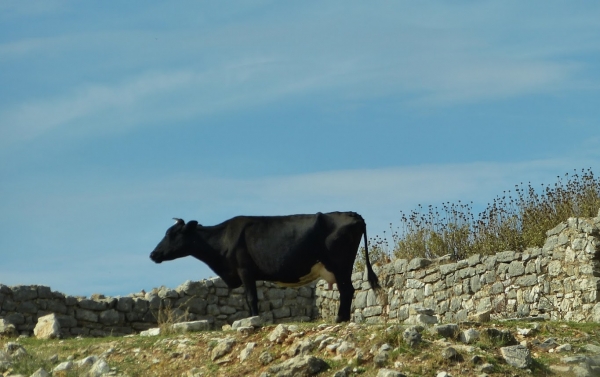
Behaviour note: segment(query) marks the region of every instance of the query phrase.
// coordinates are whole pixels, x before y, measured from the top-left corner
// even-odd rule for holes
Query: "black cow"
[[[156,263],[192,255],[205,263],[232,289],[245,285],[246,299],[252,315],[258,315],[257,280],[273,281],[285,286],[295,287],[309,283],[321,277],[331,285],[337,283],[340,295],[340,304],[336,322],[349,321],[354,289],[350,278],[362,235],[364,239],[366,265],[369,283],[373,289],[379,288],[379,282],[370,264],[367,246],[366,224],[359,214],[352,212],[323,213],[283,216],[238,216],[214,226],[200,226],[196,220],[187,223],[177,218],[175,225],[168,229],[165,236],[149,257]]]

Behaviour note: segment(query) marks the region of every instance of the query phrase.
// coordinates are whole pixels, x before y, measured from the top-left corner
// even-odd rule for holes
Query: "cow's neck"
[[[238,276],[232,271],[227,262],[226,255],[226,250],[222,250],[221,236],[223,231],[224,230],[217,226],[215,227],[203,227],[202,229],[198,229],[197,236],[203,240],[198,244],[203,244],[206,248],[199,249],[191,255],[207,264],[229,287],[234,288],[238,287],[242,284]]]

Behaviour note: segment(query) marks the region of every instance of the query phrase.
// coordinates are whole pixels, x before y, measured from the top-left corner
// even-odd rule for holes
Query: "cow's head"
[[[166,234],[150,255],[150,257],[154,262],[158,263],[191,255],[196,241],[195,231],[198,225],[198,221],[190,221],[186,224],[183,219],[176,219],[176,223],[167,230]]]

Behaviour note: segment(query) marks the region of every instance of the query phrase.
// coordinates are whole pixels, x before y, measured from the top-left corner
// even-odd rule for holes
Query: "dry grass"
[[[31,338],[18,340],[28,352],[29,356],[15,362],[10,373],[29,376],[41,366],[49,370],[58,364],[47,361],[53,355],[58,355],[59,362],[71,357],[77,361],[87,356],[106,353],[105,358],[119,376],[186,376],[193,368],[204,376],[258,376],[271,366],[287,359],[292,340],[279,344],[272,344],[266,339],[275,326],[269,326],[245,337],[235,331],[215,331],[151,337],[87,338],[56,340],[39,340]],[[414,349],[407,346],[402,339],[402,328],[388,325],[363,325],[351,328],[346,324],[331,330],[326,334],[354,343],[364,355],[359,363],[354,356],[339,357],[325,349],[321,350],[314,349],[311,354],[328,362],[329,370],[319,375],[332,376],[337,371],[347,366],[357,370],[351,376],[375,377],[380,369],[375,364],[370,350],[380,348],[385,342],[393,348],[384,367],[398,370],[409,376],[435,376],[439,370],[444,370],[455,376],[477,376],[481,374],[469,359],[475,355],[494,365],[496,376],[551,376],[549,366],[560,363],[560,357],[571,356],[574,352],[558,354],[539,350],[532,346],[534,362],[530,372],[509,367],[501,358],[498,347],[503,345],[483,338],[471,353],[459,349],[460,358],[448,361],[441,356],[441,350],[447,346],[444,339],[423,330],[423,343]],[[540,341],[553,336],[560,344],[568,342],[576,349],[586,344],[600,342],[600,325],[553,322],[543,323],[538,332],[526,338],[517,338],[518,342],[526,339],[531,345],[535,339]],[[228,355],[214,361],[210,357],[210,352],[220,339],[232,337],[237,339],[233,351]],[[322,333],[317,323],[298,323],[298,339],[313,339]],[[531,327],[531,323],[519,322],[473,325],[482,332],[486,328],[509,329],[514,335],[517,328]],[[242,364],[237,357],[248,342],[256,342],[256,347],[250,357]],[[265,351],[271,353],[275,360],[269,365],[263,365],[259,360],[259,355]],[[15,339],[0,339],[0,349],[8,341]],[[77,372],[71,372],[68,376],[77,376]]]
[[[546,232],[570,217],[596,217],[600,207],[600,178],[596,178],[592,170],[588,169],[557,177],[557,181],[551,185],[543,185],[537,190],[529,183],[515,185],[514,190],[505,191],[486,206],[484,210],[476,216],[473,211],[473,202],[444,203],[439,207],[430,205],[426,207],[419,205],[417,209],[407,213],[401,212],[401,228],[394,229],[390,223],[391,234],[373,237],[368,244],[372,263],[388,261],[395,258],[411,259],[416,257],[433,258],[448,255],[455,260],[463,259],[477,253],[487,255],[507,250],[521,251],[529,247],[542,247],[546,237]],[[357,269],[363,270],[364,264],[361,258],[357,258]]]

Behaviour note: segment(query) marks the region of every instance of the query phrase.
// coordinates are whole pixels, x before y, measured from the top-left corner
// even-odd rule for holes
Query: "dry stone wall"
[[[489,314],[492,318],[542,316],[550,320],[591,321],[600,322],[600,212],[598,217],[589,219],[571,218],[547,232],[547,239],[543,248],[530,248],[523,252],[505,251],[489,256],[474,255],[467,259],[452,263],[446,259],[430,260],[418,258],[409,261],[401,259],[375,269],[384,288],[378,297],[370,288],[364,273],[353,274],[353,283],[356,290],[353,306],[353,321],[360,322],[405,321],[426,309],[433,312],[436,318],[443,322],[463,321],[478,313]],[[323,318],[333,318],[337,309],[338,291],[328,291],[322,281],[316,288],[317,305]]]
[[[571,218],[547,232],[547,239],[543,248],[531,248],[523,252],[505,251],[489,256],[474,255],[465,260],[450,262],[446,257],[433,260],[418,258],[409,261],[402,259],[375,268],[383,288],[378,295],[371,289],[364,273],[355,273],[352,277],[356,291],[353,302],[353,321],[360,322],[407,321],[419,316],[442,322],[466,321],[471,315],[488,315],[493,318],[539,316],[554,320],[585,321],[600,322],[600,212],[598,217],[589,219]],[[243,288],[229,289],[219,277],[200,281],[188,281],[174,289],[163,287],[122,297],[107,297],[98,294],[91,297],[76,297],[53,291],[47,286],[8,286],[0,284],[0,334],[6,326],[14,325],[18,333],[32,334],[39,317],[52,313],[57,314],[63,336],[96,336],[130,334],[155,327],[159,321],[186,321],[207,320],[215,328],[249,316]],[[327,283],[322,282],[298,288],[281,288],[270,282],[258,282],[259,310],[264,323],[278,323],[292,321],[310,321],[318,318],[333,319],[337,312],[339,296],[337,289],[327,290]]]
[[[0,284],[0,318],[6,323],[14,325],[19,334],[31,334],[39,317],[52,313],[57,315],[63,336],[98,336],[131,334],[157,326],[158,321],[183,321],[206,320],[215,328],[249,316],[242,288],[229,289],[219,277],[195,282],[187,281],[175,289],[162,287],[147,293],[143,292],[123,297],[107,297],[98,294],[91,297],[76,297],[53,291],[49,287],[36,285],[10,287]],[[314,304],[314,285],[302,287],[297,289],[281,288],[272,283],[258,282],[259,309],[264,323],[276,323],[290,321],[309,321],[317,315]]]

